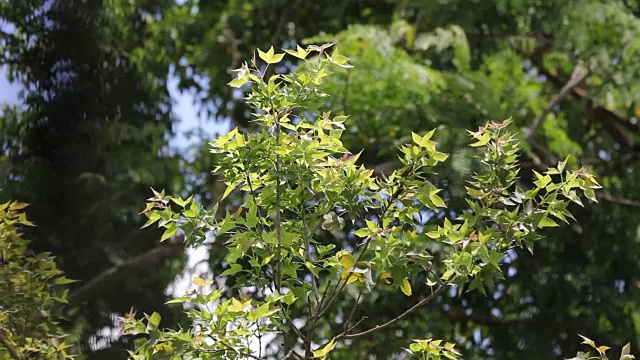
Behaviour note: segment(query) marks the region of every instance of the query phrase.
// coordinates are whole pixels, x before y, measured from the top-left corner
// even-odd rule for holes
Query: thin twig
[[[292,348],[289,348],[289,353],[286,354],[284,358],[285,359],[287,359],[292,356],[295,358],[301,360],[302,360],[306,359],[299,354]]]
[[[310,313],[310,317],[309,322],[307,328],[307,340],[305,343],[305,357],[311,353],[311,349],[313,337],[313,331],[317,322],[320,317],[320,312],[322,308],[324,302],[327,298],[328,291],[331,286],[331,279],[327,283],[319,302],[316,304],[316,308],[313,314]]]
[[[311,263],[311,248],[308,230],[306,223],[306,219],[304,207],[301,206],[302,218],[303,231],[306,250],[305,248],[305,260]],[[314,293],[316,304],[318,304],[319,300],[319,292],[317,282],[315,277],[313,273],[311,273],[311,281]]]
[[[393,319],[381,325],[377,325],[370,329],[359,333],[351,334],[344,334],[344,338],[349,339],[355,338],[367,335],[374,332],[384,329],[392,325],[401,320],[421,307],[429,303],[438,295],[445,289],[447,284],[446,283],[441,285],[431,294],[427,297],[416,304],[412,307]]]
[[[281,308],[281,311],[285,318],[285,320],[290,326],[294,333],[304,342],[307,340],[306,338],[301,332],[295,325],[293,321],[284,309],[285,308]]]
[[[221,340],[218,340],[216,341],[225,346],[230,350],[234,352],[239,355],[253,359],[259,360],[263,360],[261,358],[249,353],[244,352],[236,349],[231,346],[225,342]]]
[[[282,270],[282,245],[281,212],[281,195],[280,184],[279,155],[276,154],[275,162],[276,184],[276,201],[275,205],[276,209],[276,215],[275,224],[277,240],[277,262],[276,266],[277,270],[276,279],[276,287],[278,294],[281,294]],[[280,120],[279,116],[275,116],[275,130],[276,146],[280,146]]]
[[[345,333],[349,331],[350,328],[349,325],[355,313],[360,301],[360,299],[362,295],[363,288],[360,288],[360,290],[357,297],[353,307],[345,323]]]

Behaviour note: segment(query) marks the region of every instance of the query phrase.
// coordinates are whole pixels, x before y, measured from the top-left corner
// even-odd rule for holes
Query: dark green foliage
[[[134,306],[144,309],[158,308],[163,302],[165,286],[173,280],[180,267],[175,265],[163,266],[163,259],[158,259],[157,265],[141,264],[139,273],[125,273],[77,298],[74,291],[105,271],[154,246],[158,234],[140,231],[140,200],[151,186],[181,187],[177,159],[170,155],[166,140],[173,124],[166,84],[168,64],[149,57],[154,52],[145,50],[147,26],[143,10],[153,15],[171,2],[150,2],[64,0],[60,1],[11,1],[2,3],[0,17],[13,25],[13,29],[3,28],[2,38],[3,44],[2,63],[9,65],[10,74],[24,86],[23,104],[16,112],[6,111],[0,121],[2,152],[1,197],[18,199],[34,204],[30,213],[38,227],[26,232],[35,252],[53,252],[67,276],[80,281],[71,287],[70,300],[79,308],[70,315],[70,326],[81,330],[85,342],[101,327],[113,327],[113,314],[121,313]],[[146,56],[134,56],[142,51]]]

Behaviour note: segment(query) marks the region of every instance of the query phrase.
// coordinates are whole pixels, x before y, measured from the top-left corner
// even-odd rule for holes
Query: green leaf
[[[153,330],[157,329],[159,325],[161,320],[161,316],[156,312],[155,312],[150,316],[148,316],[148,320],[147,329],[149,330]]]
[[[293,292],[294,291],[289,291],[287,294],[282,297],[282,302],[288,305],[292,305],[296,300],[296,298]]]
[[[438,195],[432,194],[434,195],[430,195],[429,198],[433,203],[436,207],[446,208],[447,207],[445,202],[444,202],[442,198],[441,199]]]
[[[535,175],[537,179],[534,183],[539,189],[546,187],[552,180],[550,175],[542,175],[536,171],[534,170],[533,169],[534,175]]]
[[[243,268],[240,264],[234,263],[230,265],[230,268],[221,273],[220,276],[226,276],[233,275],[243,270]]]
[[[55,279],[54,283],[58,285],[63,285],[77,282],[80,280],[75,280],[69,279],[65,277],[60,277]]]
[[[628,360],[636,358],[632,355],[631,354],[631,348],[630,343],[628,343],[622,348],[621,353],[620,360]]]
[[[549,227],[558,227],[559,225],[553,220],[548,217],[543,217],[540,222],[539,221],[538,227],[542,228]]]
[[[332,54],[330,58],[330,61],[334,64],[344,68],[352,68],[353,66],[349,64],[348,63],[348,58],[344,56],[339,53],[338,48],[336,48]]]
[[[297,44],[297,49],[296,51],[288,50],[285,49],[284,51],[289,54],[303,60],[305,60],[309,53],[309,52],[298,45]]]
[[[258,50],[259,57],[263,60],[268,64],[273,64],[278,63],[283,60],[284,54],[275,54],[275,52],[273,46],[266,52],[264,52],[259,49]]]
[[[476,138],[477,142],[470,144],[471,147],[479,147],[487,145],[491,139],[490,135],[487,133],[483,133],[483,134],[477,137]]]
[[[327,356],[335,347],[335,339],[333,339],[329,342],[323,347],[321,349],[313,350],[313,353],[314,357],[319,358],[323,358]]]
[[[184,296],[177,298],[167,301],[165,304],[171,304],[182,303],[187,302],[191,300],[191,297],[187,296]]]
[[[443,153],[439,152],[435,152],[431,157],[433,157],[431,158],[439,162],[443,162],[447,160],[449,156],[450,155]]]
[[[162,242],[168,239],[176,234],[178,230],[177,225],[174,223],[170,223],[167,227],[162,236],[161,237],[160,241]]]
[[[194,218],[198,216],[199,205],[197,202],[193,201],[190,206],[188,210],[183,212],[183,215],[188,218]]]
[[[367,228],[362,228],[353,232],[354,234],[355,235],[359,237],[366,237],[370,235],[371,235],[371,230]]]
[[[197,286],[203,287],[211,285],[214,282],[212,281],[208,281],[198,276],[193,276],[192,283]]]
[[[232,183],[234,184],[229,184],[225,190],[221,199],[221,201],[225,199],[231,192],[235,190],[238,185],[238,183]]]
[[[412,289],[409,280],[406,278],[404,278],[401,283],[400,287],[402,292],[407,296],[411,296],[412,294]]]
[[[246,301],[241,301],[235,298],[232,298],[229,307],[228,306],[229,311],[234,312],[241,312],[251,304],[251,299],[245,300]]]
[[[339,263],[344,267],[345,271],[350,269],[355,265],[356,261],[355,257],[351,254],[347,253],[342,255],[339,258]]]
[[[421,136],[413,132],[411,133],[412,135],[412,140],[418,145],[422,148],[425,148],[431,151],[435,149],[435,142],[434,142],[430,140],[433,135],[435,131],[435,129],[434,129],[429,132],[423,136]]]
[[[583,340],[582,344],[585,344],[590,346],[595,349],[596,347],[596,345],[594,341],[582,335],[578,334]]]
[[[249,79],[249,78],[248,74],[247,76],[241,78],[237,78],[231,81],[226,85],[228,85],[234,88],[239,88],[243,86]]]
[[[145,228],[151,225],[160,219],[161,219],[161,217],[159,213],[155,212],[150,212],[146,214],[148,218],[147,222],[141,227],[144,228]]]
[[[14,202],[10,204],[9,209],[13,211],[18,211],[23,209],[29,206],[29,204],[28,203]]]

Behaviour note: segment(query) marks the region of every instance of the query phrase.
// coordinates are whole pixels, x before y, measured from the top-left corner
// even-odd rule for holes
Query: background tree
[[[0,3],[0,15],[7,25],[2,28],[2,63],[9,66],[10,76],[20,82],[23,88],[23,104],[13,109],[6,109],[0,121],[2,152],[1,197],[34,203],[29,214],[39,226],[26,232],[34,252],[50,252],[56,255],[61,268],[68,277],[80,281],[73,284],[69,299],[76,307],[66,327],[80,333],[86,346],[85,352],[102,349],[103,354],[90,357],[112,359],[126,356],[121,348],[115,347],[108,351],[111,341],[117,341],[118,331],[113,331],[115,314],[123,313],[133,306],[140,309],[158,308],[164,303],[166,286],[174,279],[182,264],[180,257],[170,260],[165,256],[140,258],[136,256],[156,247],[157,233],[140,231],[140,201],[151,186],[182,187],[178,159],[166,145],[172,128],[171,101],[167,90],[168,58],[163,44],[146,42],[147,34],[155,30],[149,20],[172,2],[166,1],[35,1],[7,1]],[[176,318],[166,309],[163,315]]]

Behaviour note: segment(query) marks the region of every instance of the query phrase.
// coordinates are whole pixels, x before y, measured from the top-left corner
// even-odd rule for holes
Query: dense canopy
[[[575,223],[545,230],[532,255],[527,249],[513,249],[503,264],[504,277],[491,292],[445,293],[416,316],[395,323],[391,332],[377,333],[346,348],[337,348],[331,358],[396,358],[409,339],[436,337],[457,343],[465,359],[528,359],[557,358],[575,353],[580,334],[617,348],[630,340],[634,349],[640,344],[640,231],[640,189],[634,180],[640,164],[640,3],[632,0],[541,0],[335,1],[269,0],[240,1],[100,0],[11,0],[0,3],[0,63],[8,69],[8,76],[22,88],[19,105],[3,105],[0,123],[0,204],[11,199],[32,204],[26,211],[38,227],[23,230],[33,252],[51,252],[68,278],[80,280],[71,284],[64,329],[81,337],[86,359],[125,358],[132,337],[120,337],[113,320],[133,307],[140,314],[158,311],[167,325],[187,324],[179,308],[162,306],[169,298],[167,288],[182,271],[185,258],[181,233],[160,244],[161,232],[140,228],[146,220],[140,213],[152,187],[177,195],[192,194],[209,208],[222,197],[223,191],[211,170],[223,160],[208,151],[207,139],[202,139],[196,161],[172,141],[180,116],[173,106],[167,83],[174,78],[211,122],[228,122],[250,134],[256,127],[251,108],[242,99],[248,88],[232,89],[227,84],[256,49],[296,49],[296,45],[334,43],[354,68],[337,70],[321,84],[321,91],[329,95],[324,106],[335,115],[348,114],[342,141],[354,153],[364,149],[358,161],[379,176],[399,167],[397,146],[411,140],[411,134],[435,129],[439,150],[451,155],[434,177],[450,210],[444,215],[452,220],[466,209],[465,190],[470,175],[481,167],[468,146],[467,129],[475,131],[490,119],[512,119],[511,128],[522,148],[520,182],[528,186],[534,170],[540,172],[570,156],[571,167],[585,166],[602,184],[598,206],[572,207]],[[375,291],[366,297],[356,316],[367,316],[363,326],[384,322],[414,303],[402,293]],[[209,245],[209,266],[215,278],[228,268],[224,247]],[[293,73],[305,66],[290,57],[269,72]],[[326,231],[322,241],[339,241],[340,233]],[[243,194],[235,194],[226,203],[231,210]],[[442,225],[443,217],[431,217],[425,225]]]

